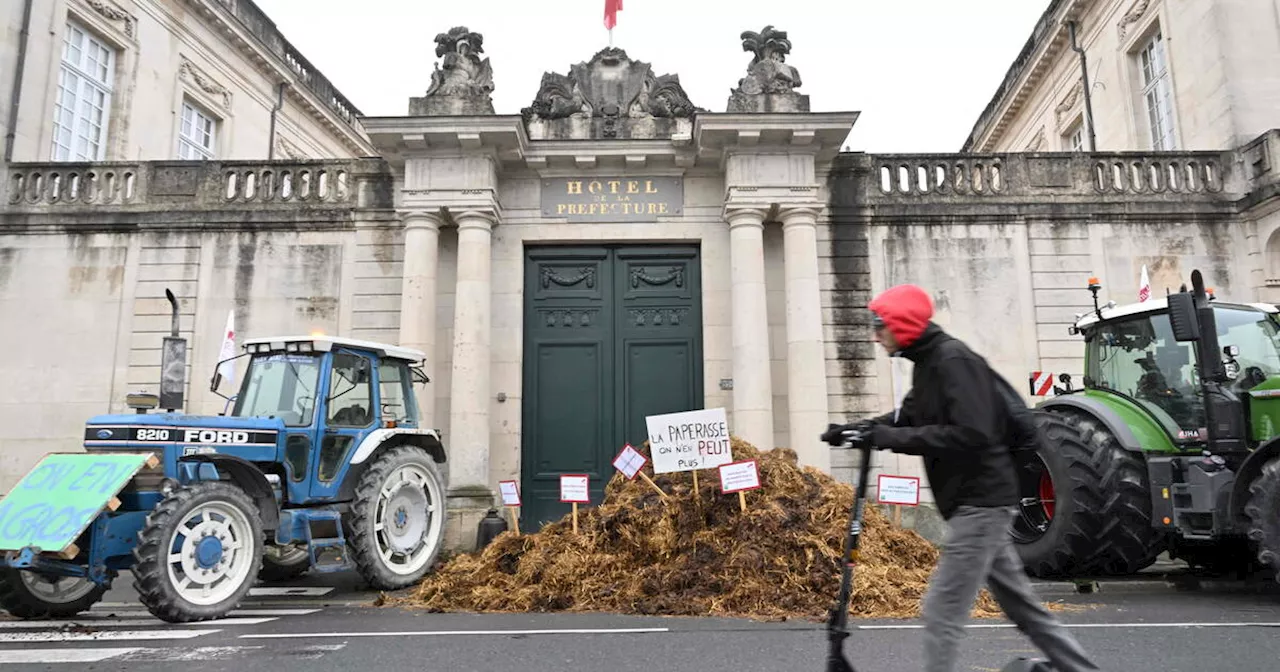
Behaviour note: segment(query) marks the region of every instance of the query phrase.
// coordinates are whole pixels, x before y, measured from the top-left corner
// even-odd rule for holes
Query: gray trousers
[[[1095,672],[1099,670],[1075,639],[1042,604],[1035,594],[1014,547],[1010,532],[1016,510],[1005,508],[960,507],[950,520],[939,563],[931,578],[922,606],[926,630],[924,651],[926,672],[952,672],[956,670],[959,644],[980,589],[985,585],[1007,616],[1060,672]]]

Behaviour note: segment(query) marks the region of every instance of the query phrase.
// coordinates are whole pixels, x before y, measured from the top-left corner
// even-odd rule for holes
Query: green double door
[[[569,513],[572,505],[560,502],[560,474],[589,474],[591,506],[601,503],[604,486],[614,474],[613,460],[626,442],[637,447],[647,439],[646,416],[701,408],[703,401],[702,375],[700,261],[697,246],[647,246],[528,247],[525,256],[523,400],[521,461],[522,529],[532,531]]]

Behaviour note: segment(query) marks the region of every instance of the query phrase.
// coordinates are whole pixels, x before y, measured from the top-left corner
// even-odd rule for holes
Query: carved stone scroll
[[[232,96],[231,91],[198,68],[195,64],[184,56],[180,56],[180,64],[179,75],[181,79],[191,84],[203,92],[219,99],[224,109],[231,110]]]

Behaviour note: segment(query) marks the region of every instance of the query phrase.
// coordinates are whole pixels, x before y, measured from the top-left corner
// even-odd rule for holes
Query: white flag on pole
[[[235,371],[234,362],[225,361],[235,356],[235,342],[234,309],[229,312],[219,357],[219,364],[218,372],[227,384],[234,385]]]
[[[1141,269],[1140,284],[1138,295],[1139,302],[1144,302],[1150,299],[1151,293],[1151,288],[1146,265],[1144,264]]]

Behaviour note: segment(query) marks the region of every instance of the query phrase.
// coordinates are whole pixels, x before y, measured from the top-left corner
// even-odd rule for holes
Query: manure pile
[[[615,471],[601,505],[579,508],[579,533],[573,534],[570,515],[531,534],[503,533],[478,554],[458,555],[401,597],[385,599],[384,604],[444,612],[604,612],[638,615],[716,616],[774,620],[797,619],[825,621],[839,590],[841,552],[854,489],[813,468],[800,468],[791,449],[762,451],[734,437],[732,447],[734,460],[757,459],[762,489],[746,493],[747,511],[742,513],[737,496],[721,494],[715,469],[700,473],[698,498],[693,497],[691,473],[653,475],[649,464],[644,469],[669,496],[665,501],[639,475],[631,482]],[[917,533],[893,526],[876,508],[867,505],[849,614],[855,617],[908,618],[917,616],[927,581],[939,555],[936,548]],[[998,606],[984,589],[974,609],[974,617],[999,617]]]

